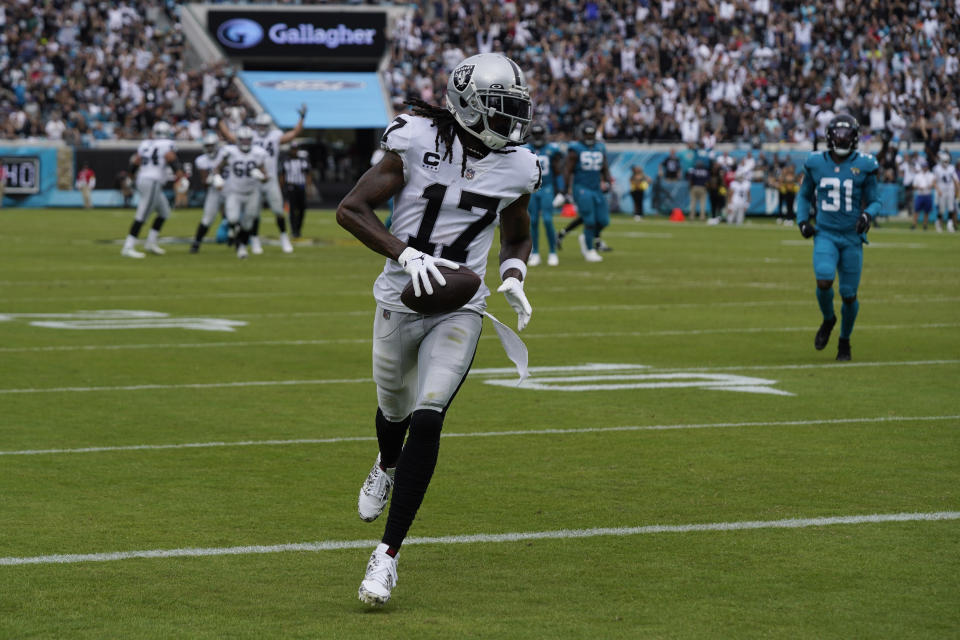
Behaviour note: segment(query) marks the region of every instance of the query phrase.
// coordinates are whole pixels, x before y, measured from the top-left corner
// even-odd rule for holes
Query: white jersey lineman
[[[283,202],[278,177],[278,163],[281,144],[280,140],[283,135],[281,129],[272,128],[264,135],[257,133],[254,138],[254,145],[264,150],[267,159],[265,165],[267,180],[263,182],[260,188],[263,195],[263,200],[276,216],[283,217]]]
[[[956,211],[958,178],[956,170],[949,162],[949,159],[945,164],[941,162],[934,167],[934,173],[936,181],[937,205],[939,215],[946,217],[953,217]]]
[[[225,167],[225,183],[223,189],[225,201],[225,215],[231,224],[239,223],[242,229],[250,231],[259,212],[261,180],[255,176],[257,167],[266,167],[266,153],[262,148],[253,146],[247,151],[243,151],[236,145],[229,145],[223,148],[221,162]]]
[[[278,165],[281,142],[284,133],[276,127],[272,127],[265,133],[256,132],[253,141],[255,146],[261,148],[265,153],[267,159],[265,165],[267,180],[260,185],[262,199],[275,215],[281,236],[281,245],[285,253],[293,252],[293,247],[289,240],[287,235],[282,193],[279,185],[278,170]]]
[[[172,128],[166,123],[157,121],[153,128],[153,136],[141,142],[132,161],[137,166],[136,185],[139,196],[135,217],[121,250],[121,256],[132,258],[142,258],[146,255],[136,249],[136,244],[142,225],[153,211],[157,212],[144,246],[148,252],[161,256],[166,252],[157,243],[159,232],[170,213],[170,204],[161,190],[168,179],[168,173],[176,171],[176,177],[182,177],[174,143],[169,137]]]
[[[170,212],[170,205],[163,193],[162,188],[168,178],[168,163],[166,157],[169,152],[177,152],[173,140],[152,138],[142,141],[138,147],[137,154],[140,159],[140,163],[136,178],[136,185],[140,198],[137,209],[136,219],[143,222],[154,209],[164,218],[168,217]]]
[[[391,233],[419,251],[464,265],[483,278],[500,211],[518,198],[539,188],[541,176],[537,157],[525,148],[515,147],[502,154],[492,152],[481,160],[468,156],[463,176],[462,171],[463,147],[456,137],[451,161],[442,159],[443,149],[438,153],[435,145],[436,129],[430,119],[406,114],[396,117],[384,135],[380,146],[399,155],[403,163],[405,187],[395,198]],[[400,294],[410,281],[410,276],[395,260],[387,259],[383,271],[374,284],[374,296],[380,307],[393,311],[411,313],[400,299]],[[465,308],[479,312],[484,311],[489,290],[484,283]]]
[[[218,148],[213,155],[205,153],[197,157],[195,161],[195,166],[198,171],[206,171],[208,176],[206,193],[203,207],[202,224],[208,227],[212,224],[224,203],[223,191],[212,184],[210,178],[215,175],[224,157],[224,148]],[[226,167],[221,172],[221,177],[226,179]]]

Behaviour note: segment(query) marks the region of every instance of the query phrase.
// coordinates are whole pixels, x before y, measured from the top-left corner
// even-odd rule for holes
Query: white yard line
[[[158,390],[203,389],[257,387],[286,386],[303,386],[337,384],[355,384],[372,383],[372,378],[332,379],[278,380],[244,381],[212,383],[154,384],[113,386],[56,387],[52,388],[0,388],[0,395],[21,394],[104,392]],[[926,361],[856,362],[844,363],[840,366],[835,363],[781,365],[704,367],[660,369],[653,367],[646,368],[647,373],[663,372],[728,370],[779,370],[802,369],[823,369],[836,370],[854,367],[925,366],[958,364],[960,360],[930,360]],[[507,375],[516,370],[507,368],[482,369],[471,371],[470,376],[499,375]],[[549,371],[557,371],[557,367],[548,367]],[[539,368],[535,367],[530,370],[535,373]]]
[[[569,435],[588,433],[652,431],[770,426],[778,427],[791,426],[840,425],[846,424],[947,421],[960,421],[960,414],[939,416],[886,416],[865,418],[771,421],[672,424],[633,426],[593,427],[566,429],[555,429],[551,428],[463,433],[453,432],[440,434],[444,438],[489,438],[514,436]],[[376,441],[375,436],[352,436],[315,439],[253,440],[226,442],[221,441],[169,444],[143,444],[137,445],[0,451],[0,456],[25,456],[59,454],[72,454],[135,451],[261,446],[286,446],[308,444],[333,444],[347,442]]]
[[[437,545],[503,543],[536,540],[558,540],[600,537],[618,537],[672,533],[722,532],[765,529],[791,529],[843,525],[875,524],[896,522],[949,521],[960,519],[960,511],[941,511],[939,512],[878,514],[754,521],[744,521],[606,528],[570,529],[492,534],[471,534],[431,537],[413,537],[406,540],[405,545]],[[14,566],[48,564],[70,564],[92,562],[103,562],[141,558],[169,558],[259,554],[293,552],[313,552],[350,549],[368,549],[377,545],[378,540],[331,540],[323,541],[227,547],[160,549],[81,554],[61,554],[25,557],[0,557],[0,566]]]
[[[308,346],[366,344],[372,343],[372,338],[338,338],[334,339],[237,341],[174,343],[121,344],[105,345],[46,345],[26,347],[0,347],[0,353],[27,353],[81,351],[98,351],[164,349],[197,349],[271,346]],[[723,334],[744,334],[806,332],[813,331],[809,326],[797,327],[745,327],[714,329],[662,330],[607,332],[580,332],[524,333],[522,338],[529,340],[568,338],[598,338],[712,335]],[[858,325],[858,330],[891,331],[926,329],[947,329],[960,327],[960,323],[927,323],[923,324]],[[480,337],[485,340],[496,340],[498,336],[490,334]]]

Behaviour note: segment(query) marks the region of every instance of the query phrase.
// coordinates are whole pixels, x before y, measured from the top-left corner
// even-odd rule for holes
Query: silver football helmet
[[[529,89],[525,81],[524,74],[516,63],[501,54],[485,53],[466,58],[456,66],[449,76],[445,98],[446,106],[460,124],[490,149],[497,150],[509,144],[518,144],[526,140],[532,113]]]
[[[945,150],[941,150],[938,154],[938,159],[941,165],[945,167],[950,165],[951,160],[951,156],[949,152]]]
[[[152,129],[152,134],[154,138],[170,138],[172,135],[172,128],[167,122],[161,121],[154,122]]]
[[[202,144],[205,151],[208,155],[213,156],[215,153],[219,144],[219,138],[215,132],[207,132],[202,139]]]
[[[249,152],[252,147],[254,135],[254,130],[247,126],[242,126],[237,131],[236,135],[237,141],[237,145],[242,152]]]
[[[273,123],[270,114],[263,112],[256,116],[254,123],[257,130],[260,135],[266,135],[271,128]]]

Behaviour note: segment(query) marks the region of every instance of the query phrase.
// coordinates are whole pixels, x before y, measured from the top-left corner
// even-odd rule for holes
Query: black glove
[[[305,104],[301,104],[301,107],[299,108],[297,112],[302,120],[305,116],[307,111],[307,108]]]
[[[814,236],[816,232],[815,228],[807,220],[802,222],[798,223],[798,227],[801,234],[804,238],[810,238]]]
[[[872,218],[868,213],[864,211],[860,215],[857,221],[856,226],[856,232],[861,234],[867,232],[871,226]]]

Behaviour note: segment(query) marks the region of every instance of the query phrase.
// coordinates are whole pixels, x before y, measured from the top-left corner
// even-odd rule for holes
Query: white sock
[[[150,229],[147,236],[146,243],[149,244],[156,244],[158,237],[158,233],[155,229]]]
[[[136,244],[136,239],[133,235],[128,235],[125,240],[123,250],[127,250],[135,248]]]

